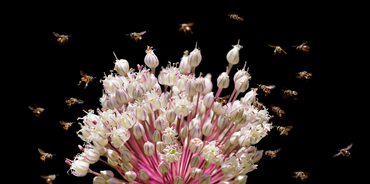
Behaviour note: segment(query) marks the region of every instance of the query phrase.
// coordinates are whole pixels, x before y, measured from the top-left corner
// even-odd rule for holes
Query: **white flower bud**
[[[121,104],[127,104],[129,102],[129,98],[127,92],[128,91],[123,90],[125,89],[120,88],[118,89],[117,89],[115,94],[116,98],[117,101]]]
[[[155,55],[153,50],[150,48],[153,48],[148,46],[148,49],[146,51],[146,55],[144,59],[145,64],[150,68],[156,68],[159,64],[159,62],[157,56]]]
[[[228,87],[230,82],[228,74],[225,72],[223,72],[217,79],[217,86],[220,88],[226,88]]]
[[[212,134],[212,128],[213,128],[211,123],[210,122],[206,122],[206,124],[205,122],[202,128],[202,131],[204,136],[208,136]]]
[[[169,164],[164,160],[159,164],[158,168],[162,174],[164,174],[169,171]]]
[[[242,176],[237,176],[234,180],[234,184],[245,184],[247,181],[247,177],[249,176],[245,175],[240,175]]]
[[[185,181],[181,178],[178,176],[176,176],[174,180],[174,184],[183,184]]]
[[[106,181],[103,177],[99,176],[95,176],[93,179],[93,184],[105,184],[106,182]]]
[[[157,151],[162,152],[163,152],[164,148],[165,150],[166,144],[164,142],[158,141],[156,144]]]
[[[144,144],[144,153],[149,156],[153,155],[154,153],[154,144],[148,141]]]
[[[232,145],[239,143],[238,142],[238,140],[241,134],[238,130],[238,132],[233,133],[230,138],[229,140]]]
[[[209,94],[207,93],[211,92],[212,88],[213,88],[213,84],[211,80],[211,76],[212,76],[209,72],[205,77],[205,83],[206,87],[204,91],[202,92],[203,96],[205,94]]]
[[[111,159],[112,161],[117,162],[118,160],[118,156],[117,152],[114,151],[110,149],[108,149],[107,152],[107,158]]]
[[[135,172],[133,171],[127,171],[126,173],[125,171],[125,176],[128,182],[129,181],[130,183],[130,181],[134,181],[135,180],[137,176]]]
[[[221,114],[226,113],[223,111],[225,111],[223,107],[222,103],[216,102],[215,101],[212,107],[212,110],[217,114]]]
[[[195,88],[196,84],[194,79],[190,79],[186,82],[185,86],[185,90],[186,92],[189,96],[193,96],[196,95],[197,92]]]
[[[210,175],[208,174],[203,174],[199,179],[199,184],[209,184],[210,183],[212,179]]]
[[[195,81],[195,88],[196,92],[202,93],[206,88],[205,79],[201,77],[202,78],[197,78]]]
[[[247,76],[248,78],[248,74],[246,70],[245,72],[246,63],[247,63],[246,61],[242,70],[239,70],[235,73],[233,79],[235,84],[236,82],[239,78],[240,78],[244,76]]]
[[[144,107],[140,106],[134,109],[134,114],[136,117],[138,119],[143,121],[146,120],[147,114],[146,109],[145,111]]]
[[[198,124],[196,125],[195,126],[191,128],[190,132],[190,136],[194,138],[198,138],[202,135],[201,132],[200,126]]]
[[[83,157],[84,155],[84,161],[85,161],[90,164],[96,163],[99,159],[100,157],[100,153],[98,149],[94,146],[90,145],[87,145],[84,150]]]
[[[161,135],[159,131],[157,130],[155,130],[153,134],[153,139],[152,139],[154,143],[158,143],[156,142],[161,141]]]
[[[252,159],[253,163],[257,163],[262,157],[263,153],[263,150],[260,150],[256,151],[257,152],[253,155]]]
[[[168,110],[166,113],[166,118],[169,123],[171,123],[175,121],[176,117],[176,113],[172,110]]]
[[[202,57],[200,53],[200,50],[199,50],[195,48],[190,54],[188,58],[188,63],[190,67],[196,67],[200,64]]]
[[[127,162],[122,162],[121,165],[122,163],[122,167],[121,167],[125,172],[130,171],[134,170],[133,169],[133,167],[131,163]]]
[[[148,174],[145,170],[141,169],[139,172],[139,177],[144,180],[147,181],[149,179],[149,175]]]
[[[131,156],[131,152],[128,150],[123,150],[122,149],[121,154],[122,161],[126,162],[130,162],[132,158]]]
[[[166,127],[164,126],[166,122],[164,118],[161,116],[159,116],[154,122],[154,126],[156,129],[157,130],[161,131],[165,130]]]
[[[162,137],[162,139],[165,144],[169,144],[173,142],[174,141],[174,137],[173,139],[172,135],[168,134],[163,134]]]
[[[185,74],[191,70],[191,68],[189,64],[188,63],[188,53],[187,51],[183,52],[185,53],[181,59],[179,67],[180,71],[181,74]]]
[[[231,119],[230,118],[225,116],[226,115],[220,115],[222,116],[218,119],[217,123],[217,127],[218,126],[220,130],[223,130],[227,124]]]
[[[250,134],[244,134],[238,138],[238,142],[240,146],[247,146],[247,147],[251,145],[251,141],[252,137],[251,138]]]
[[[188,128],[186,124],[180,131],[180,135],[184,140],[188,135]]]
[[[212,163],[211,161],[206,161],[204,166],[202,167],[205,169],[209,168]]]
[[[136,85],[133,90],[132,93],[134,99],[137,100],[141,99],[146,90],[143,84],[138,84],[140,85]]]
[[[192,153],[197,153],[201,151],[203,147],[204,144],[203,141],[198,138],[193,138],[190,140],[189,147],[190,151],[194,152]]]
[[[115,167],[119,164],[118,163],[117,161],[112,161],[109,157],[107,160],[109,164]]]
[[[114,177],[114,173],[112,171],[108,170],[102,170],[104,171],[100,171],[101,175],[101,178],[102,176],[105,180],[109,180],[107,179]]]
[[[242,47],[243,46],[239,45],[239,41],[238,39],[238,43],[237,45],[233,45],[233,49],[232,49],[227,53],[227,57],[226,57],[228,62],[233,65],[237,64],[239,61],[239,51]]]
[[[211,93],[206,94],[203,99],[203,103],[205,107],[210,108],[211,105],[214,101],[214,97],[213,92],[209,92]]]
[[[123,76],[127,76],[127,74],[129,71],[129,64],[127,60],[123,59],[118,60],[117,58],[115,65],[114,70],[118,72],[118,74]]]
[[[190,160],[190,164],[191,168],[197,167],[199,165],[200,161],[199,156],[195,156]]]
[[[111,178],[107,180],[106,183],[109,184],[122,184],[124,183],[115,178]]]
[[[190,173],[191,177],[194,179],[200,177],[200,175],[201,175],[203,171],[201,169],[197,168],[191,168]]]
[[[133,127],[133,132],[136,139],[140,139],[144,134],[145,132],[144,127],[140,124],[142,123],[136,123]]]
[[[249,81],[247,76],[242,76],[244,77],[239,78],[236,83],[235,85],[235,89],[239,92],[243,92],[242,93],[246,91],[249,86]]]
[[[230,146],[231,145],[230,140],[227,140],[224,144],[221,149],[223,150],[221,151],[226,151]]]
[[[84,161],[79,159],[80,160],[74,161],[71,165],[72,173],[73,175],[78,177],[82,177],[86,175],[89,169],[89,163],[88,163]]]
[[[243,98],[241,98],[241,102],[244,103],[250,103],[250,104],[255,102],[256,101],[256,97],[257,93],[256,94],[257,88],[254,89],[250,90],[252,91],[247,92]]]

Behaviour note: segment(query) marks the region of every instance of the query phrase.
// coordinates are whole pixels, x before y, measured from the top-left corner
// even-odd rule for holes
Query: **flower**
[[[148,174],[145,170],[141,169],[139,172],[139,177],[144,180],[147,181],[149,179],[149,175]]]
[[[237,45],[232,45],[233,47],[233,49],[232,49],[228,52],[227,57],[226,56],[228,62],[233,65],[237,64],[239,61],[239,51],[242,47],[243,46],[239,45],[239,39]]]
[[[223,72],[217,79],[217,86],[220,88],[226,88],[228,87],[230,82],[228,74],[225,72]]]
[[[199,51],[196,47],[190,54],[188,58],[188,63],[190,67],[197,67],[199,65],[202,58],[202,57],[200,53],[200,49]]]
[[[125,176],[128,182],[129,180],[129,182],[135,180],[137,176],[135,172],[133,171],[127,171],[126,173],[125,171]]]
[[[190,144],[190,148],[189,146],[190,151],[194,152],[192,153],[197,153],[201,151],[203,147],[203,143],[204,145],[203,141],[198,138],[193,138],[192,140],[191,138]]]
[[[181,59],[179,67],[181,75],[182,74],[187,74],[185,73],[190,72],[191,68],[189,64],[188,63],[188,53],[187,49],[184,53],[183,57]]]
[[[208,174],[203,174],[199,179],[199,184],[209,184],[210,183],[212,179],[210,175]]]
[[[108,170],[103,170],[105,171],[100,171],[101,175],[102,176],[95,176],[93,180],[93,184],[121,184],[124,183],[118,180],[119,179],[114,178],[114,175],[112,171]]]
[[[146,51],[146,55],[144,59],[145,64],[150,68],[156,68],[159,64],[158,58],[157,57],[154,53],[154,52],[151,47],[148,46]]]
[[[220,150],[217,146],[216,148],[216,141],[213,141],[209,142],[209,144],[205,145],[200,154],[201,157],[207,161],[213,161],[213,160],[219,153]]]
[[[154,153],[154,144],[148,141],[144,144],[144,153],[149,156],[153,155]]]
[[[180,148],[176,145],[178,144],[168,144],[163,150],[164,154],[161,154],[161,159],[162,159],[169,163],[176,162],[178,162],[180,160],[182,152]]]

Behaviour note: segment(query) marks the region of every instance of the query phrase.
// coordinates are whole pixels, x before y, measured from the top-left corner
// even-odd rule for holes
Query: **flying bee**
[[[310,48],[308,45],[304,45],[308,43],[309,42],[305,41],[300,45],[298,46],[292,46],[297,48],[295,49],[302,51],[306,54],[309,52]]]
[[[227,102],[227,100],[230,96],[231,95],[227,95],[223,97],[218,97],[214,99],[214,102],[218,102],[224,104],[228,103]]]
[[[177,133],[175,136],[177,142],[179,142],[182,147],[183,145],[181,138]]]
[[[40,159],[45,162],[46,159],[52,159],[52,156],[55,156],[56,154],[45,153],[44,151],[39,148],[38,149],[38,150],[41,155]]]
[[[57,175],[53,174],[54,175],[41,175],[40,177],[44,179],[46,179],[46,183],[48,184],[52,184],[52,183],[56,178]]]
[[[336,157],[340,155],[344,155],[343,156],[351,158],[350,156],[350,152],[348,151],[352,146],[354,144],[351,143],[350,145],[345,148],[341,149],[338,153],[333,156],[334,157]]]
[[[135,32],[128,34],[126,35],[128,35],[132,38],[130,39],[134,39],[136,42],[137,44],[137,40],[140,40],[141,42],[142,36],[143,35],[147,32],[145,31],[141,32],[137,33]]]
[[[58,37],[57,40],[61,46],[64,42],[68,42],[70,36],[71,38],[71,35],[61,35],[55,32],[53,32],[54,36],[57,37]]]
[[[291,97],[293,97],[296,101],[297,99],[298,98],[294,97],[298,95],[298,92],[290,90],[283,86],[283,88],[286,90],[281,90],[285,93],[284,94],[283,98],[285,99]]]
[[[311,172],[307,172],[297,171],[299,172],[294,172],[295,175],[291,177],[296,178],[300,177],[302,181],[306,181],[304,180],[308,178],[308,174]]]
[[[253,107],[259,110],[262,110],[263,104],[262,102],[258,102],[258,98],[255,103],[254,102]]]
[[[239,15],[233,14],[230,13],[230,14],[227,15],[231,18],[229,19],[233,19],[239,21],[243,21],[243,18],[238,16]]]
[[[39,107],[38,106],[38,105],[34,103],[33,106],[34,104],[35,108],[30,106],[28,106],[30,110],[32,110],[35,115],[35,116],[40,117],[40,114],[46,109]]]
[[[77,86],[78,86],[83,82],[87,83],[86,84],[84,88],[85,89],[88,85],[88,83],[93,81],[94,77],[95,79],[96,77],[89,76],[82,70],[80,70],[80,75],[82,76],[81,80]]]
[[[79,104],[83,104],[85,102],[83,101],[82,100],[71,97],[70,99],[66,100],[66,102],[70,109],[71,105],[77,104],[75,103]]]
[[[269,150],[265,152],[265,155],[267,155],[267,157],[271,157],[271,159],[275,157],[276,157],[276,153],[278,153],[281,149],[280,148],[278,149],[273,151]]]
[[[64,125],[63,129],[64,128],[65,130],[69,130],[67,129],[72,126],[73,123],[75,123],[75,122],[71,122],[59,121],[61,125]]]
[[[296,74],[296,78],[301,79],[302,77],[306,78],[307,81],[312,75],[313,74],[306,72],[308,71],[303,71],[301,72],[300,72]]]
[[[281,109],[273,104],[271,104],[272,110],[273,112],[277,114],[281,119],[281,117],[283,116],[281,115],[286,113]]]
[[[266,85],[256,84],[258,85],[258,89],[262,90],[265,94],[265,97],[272,92],[270,91],[275,88],[275,85]]]
[[[282,126],[278,126],[276,127],[279,132],[280,132],[280,136],[283,135],[288,135],[288,133],[292,128],[292,126],[288,126],[284,127]]]
[[[186,23],[180,24],[181,26],[178,31],[179,31],[183,30],[186,36],[186,32],[189,31],[192,35],[193,33],[190,27],[194,25],[194,24],[195,23],[190,22]]]
[[[283,50],[280,46],[269,45],[267,46],[275,48],[274,53],[275,56],[277,54],[278,55],[282,52],[287,55],[287,52]]]

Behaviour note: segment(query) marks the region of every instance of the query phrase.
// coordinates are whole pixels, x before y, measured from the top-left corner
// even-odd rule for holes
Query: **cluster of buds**
[[[179,66],[171,63],[160,71],[157,79],[153,73],[159,62],[152,49],[148,46],[144,62],[153,72],[143,66],[138,65],[138,71],[129,70],[128,60],[116,60],[115,69],[118,73],[107,75],[102,82],[105,91],[101,99],[102,110],[97,109],[97,114],[90,110],[82,119],[81,129],[77,134],[86,144],[85,148],[80,147],[83,152],[76,157],[73,161],[69,160],[65,161],[71,166],[72,174],[79,177],[84,176],[89,172],[96,175],[92,183],[173,183],[177,184],[190,183],[197,183],[206,184],[218,182],[226,182],[233,179],[233,183],[241,183],[246,181],[247,173],[257,168],[256,162],[261,159],[262,151],[256,149],[253,145],[258,143],[271,130],[271,124],[267,123],[270,117],[266,109],[257,109],[254,105],[257,93],[254,89],[247,92],[241,100],[237,100],[238,95],[247,91],[251,77],[245,69],[246,65],[234,75],[233,80],[235,88],[227,103],[220,103],[216,101],[224,88],[228,88],[230,81],[229,73],[232,65],[239,63],[239,51],[241,47],[238,43],[227,55],[227,59],[230,64],[226,71],[219,75],[217,79],[217,93],[213,93],[210,75],[196,77],[194,70],[200,64],[202,56],[196,47],[190,54],[186,51]],[[118,172],[121,176],[116,178],[111,171],[100,171],[100,174],[89,169],[89,165],[98,161],[106,163]],[[160,85],[164,85],[163,92]]]

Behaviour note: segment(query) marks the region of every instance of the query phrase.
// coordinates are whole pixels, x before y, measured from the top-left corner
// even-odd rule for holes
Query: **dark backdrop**
[[[324,8],[307,3],[296,4],[291,8],[284,4],[273,4],[229,3],[233,8],[221,8],[211,4],[201,7],[195,2],[187,2],[170,8],[154,3],[139,2],[135,5],[123,4],[112,4],[103,7],[98,4],[80,5],[57,3],[47,9],[33,12],[28,28],[33,34],[34,44],[21,43],[18,47],[28,58],[24,66],[28,89],[25,98],[26,103],[21,108],[27,122],[26,129],[32,132],[27,138],[30,144],[27,156],[32,166],[31,179],[43,183],[38,175],[59,174],[54,183],[91,183],[94,176],[90,174],[81,178],[65,174],[70,167],[64,163],[65,158],[71,159],[80,152],[77,146],[84,143],[76,136],[79,126],[74,125],[66,132],[58,121],[75,121],[86,114],[81,110],[95,109],[101,105],[99,101],[103,88],[99,81],[114,68],[115,59],[112,53],[114,51],[119,59],[126,59],[133,69],[138,64],[144,64],[146,45],[153,46],[160,63],[156,71],[157,76],[161,66],[166,66],[168,61],[179,62],[185,50],[193,51],[196,41],[202,53],[202,60],[195,73],[212,73],[214,85],[213,91],[217,91],[216,80],[219,74],[225,70],[227,65],[226,54],[239,39],[243,47],[240,51],[240,62],[232,68],[231,76],[247,62],[251,76],[250,87],[256,87],[256,83],[277,86],[267,98],[259,91],[259,101],[263,102],[272,114],[270,104],[274,103],[286,112],[281,120],[276,116],[272,119],[273,125],[294,126],[288,136],[280,137],[275,129],[256,145],[258,149],[269,150],[281,149],[276,158],[272,160],[264,156],[258,164],[258,169],[249,173],[248,183],[297,183],[302,182],[291,177],[291,171],[312,171],[305,183],[331,183],[355,180],[353,158],[332,157],[338,150],[354,142],[351,154],[356,158],[356,144],[353,139],[355,130],[348,112],[342,102],[348,97],[334,90],[342,85],[344,76],[337,76],[338,62],[346,59],[344,55],[339,56],[336,50],[337,38],[331,33],[339,26],[338,19],[326,12]],[[87,74],[97,77],[86,89],[76,85],[80,80],[79,70],[84,70]],[[298,92],[298,100],[282,99],[282,85]],[[35,117],[27,106],[36,103],[42,107],[47,108],[40,118]],[[60,46],[51,32],[72,35],[68,43]],[[194,22],[192,29],[195,34],[185,34],[178,30],[180,23]],[[42,148],[45,152],[58,154],[52,160],[40,161],[37,148]],[[140,44],[130,40],[126,33],[146,31]],[[311,49],[308,55],[296,50],[293,46],[300,44],[306,39]],[[294,74],[304,70],[314,74],[308,81],[296,79]],[[71,97],[82,99],[86,103],[68,108],[65,101]],[[275,56],[268,44],[281,46],[288,54]],[[228,17],[228,13],[234,13],[244,18],[242,23]],[[96,171],[110,168],[97,163],[90,167]],[[232,93],[233,81],[228,90],[223,90],[222,95]]]

